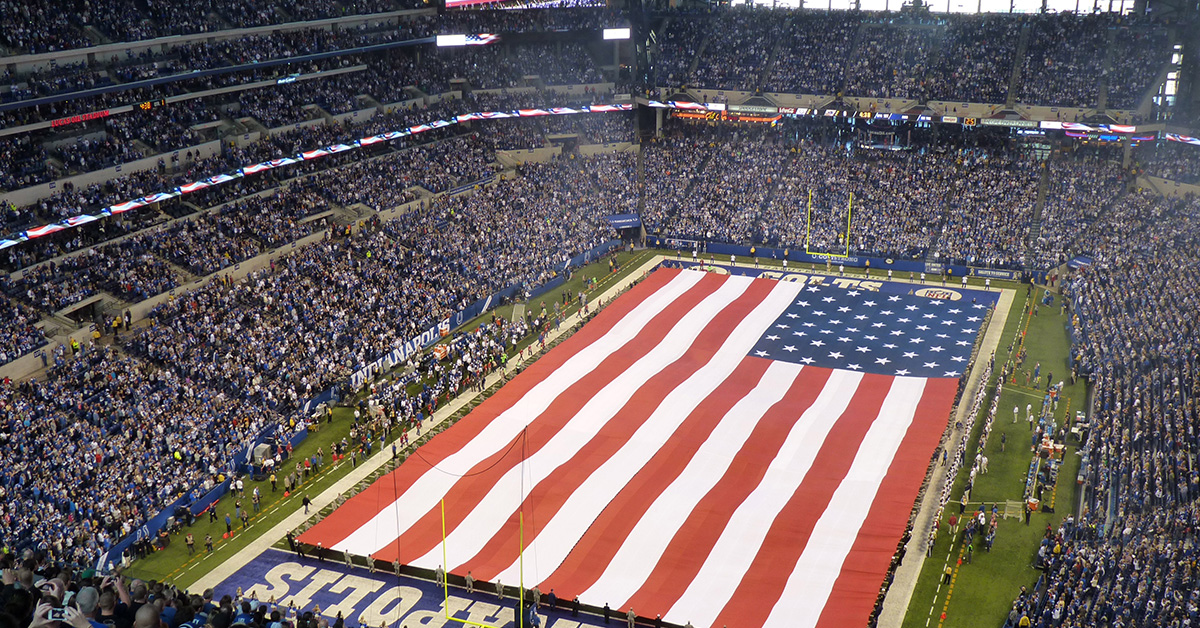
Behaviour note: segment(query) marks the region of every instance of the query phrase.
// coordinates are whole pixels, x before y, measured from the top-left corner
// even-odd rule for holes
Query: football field
[[[784,281],[695,270],[659,269],[422,450],[301,535],[299,540],[340,552],[429,569],[445,564],[452,574],[557,592],[558,597],[664,619],[678,625],[827,626],[865,623],[905,527],[988,313],[999,293],[979,290],[916,289],[910,284],[793,273]]]

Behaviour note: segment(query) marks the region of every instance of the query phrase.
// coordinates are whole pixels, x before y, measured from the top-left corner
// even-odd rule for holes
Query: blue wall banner
[[[641,221],[638,214],[621,214],[604,217],[614,229],[633,228],[641,227]]]

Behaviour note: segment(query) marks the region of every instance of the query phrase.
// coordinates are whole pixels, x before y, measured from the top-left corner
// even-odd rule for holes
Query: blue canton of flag
[[[908,294],[892,294],[822,285],[809,285],[761,337],[750,354],[754,356],[834,369],[842,369],[895,376],[932,377],[958,377],[963,374],[989,304],[942,300]]]

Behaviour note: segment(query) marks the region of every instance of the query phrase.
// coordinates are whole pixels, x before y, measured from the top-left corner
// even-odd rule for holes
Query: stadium
[[[62,0],[3,0],[0,38],[0,536],[0,628],[502,628],[1183,627],[1200,625],[1197,282],[1200,258],[1200,101],[1194,91],[1200,18],[1196,5],[1169,0],[1013,0],[629,1],[619,0]]]

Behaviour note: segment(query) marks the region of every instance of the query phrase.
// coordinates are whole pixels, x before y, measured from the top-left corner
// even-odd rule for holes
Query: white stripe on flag
[[[671,437],[692,411],[726,380],[752,349],[764,332],[787,309],[802,287],[792,282],[779,282],[765,298],[740,323],[728,336],[712,358],[667,395],[646,421],[620,449],[589,476],[587,480],[574,492],[526,549],[526,570],[534,574],[549,575],[560,565],[602,511]],[[514,580],[520,576],[518,560],[500,574],[503,580]]]
[[[648,508],[637,526],[628,535],[596,583],[606,591],[617,591],[617,597],[589,598],[596,599],[626,600],[644,583],[674,535],[687,519],[695,506],[725,474],[734,457],[730,452],[737,452],[753,432],[757,424],[772,406],[782,399],[803,367],[790,362],[771,361],[758,384],[732,406],[676,479],[671,482]]]
[[[729,278],[720,287],[684,316],[654,348],[598,392],[541,448],[522,465],[514,466],[496,483],[466,517],[446,538],[446,565],[458,566],[471,559],[498,533],[525,497],[520,493],[523,486],[529,491],[561,465],[566,463],[600,431],[650,378],[680,358],[716,316],[744,293],[752,281],[748,278]],[[442,548],[439,544],[413,563],[418,566],[436,566],[442,564]],[[785,301],[755,333],[761,335],[762,329],[777,317],[790,302],[790,296]],[[755,335],[743,354],[749,351],[759,336]],[[500,578],[512,580],[517,577],[504,573]],[[528,469],[528,476],[523,480],[521,476],[523,469]],[[530,544],[527,555],[535,555]],[[402,502],[401,509],[408,506]]]
[[[490,422],[479,435],[440,463],[438,470],[430,469],[391,504],[383,505],[379,513],[331,548],[338,550],[348,550],[357,555],[371,555],[395,540],[396,531],[405,531],[437,504],[441,498],[463,474],[507,445],[533,418],[538,416],[562,393],[593,370],[610,355],[632,340],[652,319],[699,282],[707,274],[702,272],[680,272],[676,277],[647,298],[618,322],[603,336],[573,356],[515,403]],[[403,500],[404,508],[397,507]]]
[[[731,455],[723,467],[706,466],[699,459],[689,466],[638,523],[598,581],[580,597],[618,601],[620,608],[634,595],[651,574],[676,533],[684,524],[694,508],[721,478],[732,460]],[[775,513],[799,485],[830,430],[849,402],[862,377],[861,373],[846,371],[834,371],[813,403],[796,422],[775,458],[779,463],[773,463],[756,490],[759,502],[769,497],[770,490],[762,488],[769,485],[774,490],[785,491],[785,484],[791,484],[791,489],[775,508]],[[742,508],[756,496],[752,493],[734,515],[726,529],[737,531],[735,537],[753,532],[733,527]],[[764,528],[752,546],[755,552],[765,534]],[[749,515],[752,523],[761,509],[755,508]],[[788,388],[782,385],[781,397]],[[744,440],[752,430],[748,426]]]
[[[736,510],[699,571],[686,590],[664,617],[673,622],[690,621],[697,625],[709,625],[721,611],[749,569],[775,519],[807,476],[827,437],[854,397],[862,378],[862,373],[834,370],[816,401],[796,424],[760,482]],[[683,614],[689,615],[682,620],[674,616]]]
[[[926,378],[896,377],[878,418],[874,421],[862,442],[850,469],[815,526],[811,538],[790,576],[779,600],[773,608],[765,625],[793,628],[816,626],[844,563],[873,504],[880,486],[914,418],[925,387]]]

